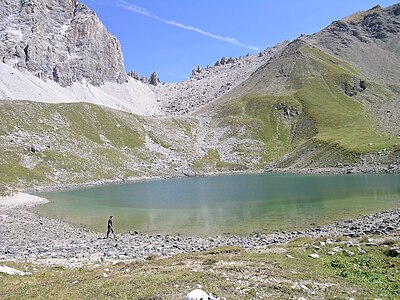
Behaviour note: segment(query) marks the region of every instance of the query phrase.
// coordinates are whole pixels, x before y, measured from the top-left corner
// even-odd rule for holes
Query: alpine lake
[[[47,204],[33,208],[35,212],[46,217],[59,219],[94,231],[105,232],[108,217],[113,214],[114,226],[117,233],[137,231],[148,234],[178,234],[194,236],[198,235],[205,236],[229,234],[246,235],[257,232],[298,231],[312,226],[321,225],[354,218],[376,212],[400,207],[400,174],[364,174],[328,175],[259,174],[253,175],[235,175],[170,179],[98,186],[73,190],[42,193],[38,195],[51,201]]]

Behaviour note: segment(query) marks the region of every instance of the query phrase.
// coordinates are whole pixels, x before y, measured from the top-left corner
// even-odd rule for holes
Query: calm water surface
[[[296,230],[301,230],[312,224],[323,224],[384,210],[400,207],[400,175],[385,174],[363,175],[317,175],[262,174],[258,175],[246,175],[175,179],[103,186],[67,191],[45,193],[39,194],[52,202],[34,209],[40,214],[59,219],[98,231],[105,231],[108,216],[113,215],[116,232],[137,231],[147,233],[210,235],[229,233],[240,234],[247,234],[255,232],[266,232]]]

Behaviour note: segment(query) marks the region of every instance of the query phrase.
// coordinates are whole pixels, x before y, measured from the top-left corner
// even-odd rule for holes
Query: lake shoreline
[[[4,242],[0,245],[0,261],[24,261],[41,264],[52,265],[60,265],[68,267],[77,267],[89,263],[96,263],[126,261],[151,257],[166,257],[182,253],[203,251],[224,246],[238,246],[251,251],[259,250],[275,244],[283,244],[300,237],[324,237],[328,239],[343,236],[350,238],[373,234],[382,235],[400,232],[400,208],[367,215],[326,225],[312,227],[302,231],[266,233],[256,233],[246,236],[230,235],[203,237],[172,235],[149,235],[133,232],[122,234],[117,234],[118,239],[105,239],[105,233],[91,231],[54,219],[49,219],[28,211],[30,207],[44,203],[48,200],[35,196],[21,193],[16,195],[0,198],[0,233]]]
[[[124,179],[110,179],[87,182],[88,183],[69,184],[65,184],[46,186],[39,186],[31,188],[26,188],[21,190],[21,192],[31,194],[35,194],[47,192],[54,192],[68,190],[72,190],[92,187],[101,186],[105,186],[117,184],[126,184],[142,182],[159,181],[171,179],[176,179],[195,178],[202,177],[225,176],[247,175],[254,174],[263,174],[266,172],[263,170],[254,170],[250,171],[240,171],[220,172],[216,172],[212,173],[191,175],[189,176],[184,174],[180,175],[168,176],[155,176],[133,177],[128,178]]]
[[[21,189],[20,192],[31,194],[79,189],[104,185],[123,184],[171,179],[177,179],[203,177],[216,176],[233,176],[238,175],[261,174],[267,173],[276,174],[291,174],[314,175],[335,175],[358,174],[381,174],[385,173],[390,174],[400,174],[400,165],[389,166],[362,167],[354,166],[333,167],[319,168],[271,168],[267,166],[265,168],[257,170],[237,171],[202,173],[188,176],[186,174],[170,176],[156,176],[132,177],[124,179],[110,179],[87,182],[87,183],[53,185],[43,186],[38,186],[30,188]]]
[[[78,267],[88,263],[93,264],[106,262],[113,263],[120,261],[139,260],[154,256],[159,257],[166,257],[182,253],[202,251],[225,246],[238,246],[250,251],[265,248],[271,245],[283,244],[300,237],[320,237],[333,238],[341,236],[353,237],[375,234],[383,235],[395,232],[400,232],[400,208],[367,215],[326,225],[311,227],[303,231],[285,232],[277,232],[269,234],[260,233],[244,236],[226,234],[222,236],[206,237],[183,236],[177,235],[149,235],[136,232],[117,234],[119,240],[105,239],[105,232],[95,232],[55,219],[45,218],[28,210],[32,207],[47,203],[46,199],[24,193],[38,194],[42,192],[78,189],[102,185],[125,184],[140,182],[170,179],[178,179],[211,176],[258,174],[270,173],[277,174],[287,174],[332,175],[347,174],[400,173],[400,167],[394,168],[358,168],[352,167],[296,169],[292,168],[282,169],[270,169],[251,171],[218,172],[210,174],[196,174],[196,176],[181,176],[139,177],[122,180],[104,180],[82,184],[72,184],[38,187],[26,189],[21,193],[11,196],[0,197],[0,233],[4,238],[4,242],[0,247],[0,261],[24,261],[48,265],[60,265],[68,267]]]

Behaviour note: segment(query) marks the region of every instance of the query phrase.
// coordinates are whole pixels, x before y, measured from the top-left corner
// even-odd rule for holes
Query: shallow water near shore
[[[212,235],[229,234],[247,235],[256,232],[294,231],[304,229],[312,225],[321,225],[380,211],[400,207],[400,174],[309,175],[279,174],[258,174],[172,179],[101,186],[75,190],[41,193],[39,196],[49,199],[50,203],[34,208],[34,211],[44,216],[58,219],[97,231],[105,231],[107,220],[110,215],[114,215],[114,226],[117,232],[135,231],[152,234]]]

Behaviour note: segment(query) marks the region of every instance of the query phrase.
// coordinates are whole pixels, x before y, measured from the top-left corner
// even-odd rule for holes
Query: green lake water
[[[348,175],[303,175],[281,174],[259,174],[175,179],[162,180],[101,186],[75,190],[43,193],[39,195],[52,201],[47,204],[33,209],[41,215],[62,220],[97,231],[106,231],[107,220],[110,215],[114,215],[114,225],[116,232],[138,231],[143,233],[156,234],[210,235],[227,234],[248,234],[256,232],[291,231],[304,229],[311,225],[320,225],[384,210],[400,207],[400,174]]]

